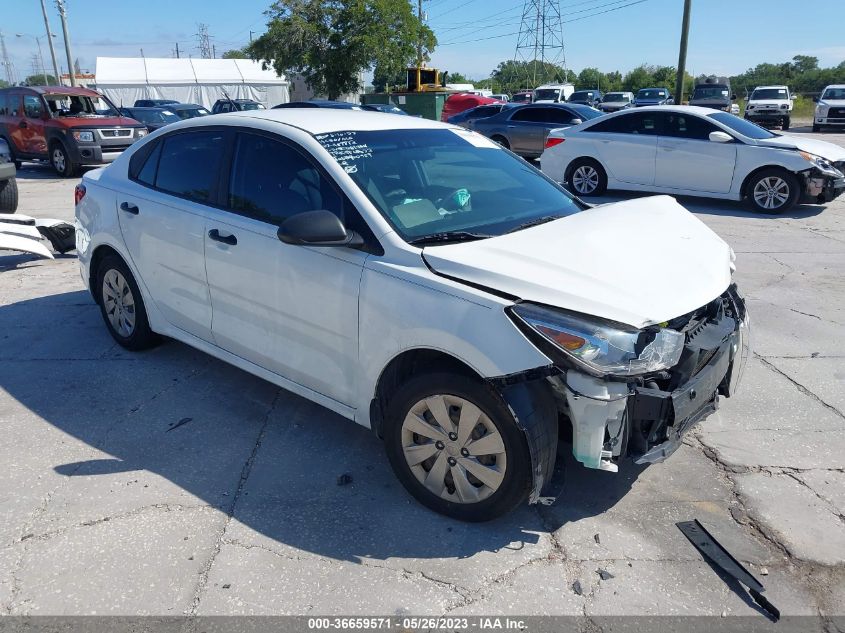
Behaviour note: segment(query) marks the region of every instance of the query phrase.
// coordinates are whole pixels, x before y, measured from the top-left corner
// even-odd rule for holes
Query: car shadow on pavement
[[[23,162],[21,168],[17,170],[16,177],[20,180],[63,180],[63,178],[57,174],[55,170],[49,162],[45,161],[38,161],[34,162]],[[87,166],[80,168],[79,176],[69,178],[69,180],[77,180],[87,172],[97,168],[96,166],[90,167]]]
[[[392,473],[381,442],[372,432],[313,403],[182,344],[170,341],[144,353],[132,353],[115,346],[101,322],[99,310],[85,290],[45,296],[0,306],[0,330],[6,330],[0,348],[0,393],[5,390],[10,408],[22,406],[27,426],[42,427],[41,420],[85,445],[72,451],[88,458],[68,462],[64,434],[31,450],[44,477],[60,475],[50,501],[64,519],[79,524],[121,516],[140,507],[208,505],[231,517],[225,538],[291,555],[307,552],[323,557],[354,562],[400,558],[467,558],[482,552],[506,551],[528,558],[547,556],[551,542],[543,535],[568,522],[606,512],[627,493],[643,469],[628,463],[616,474],[587,470],[574,461],[569,445],[560,445],[564,471],[563,492],[552,512],[526,505],[498,520],[483,524],[461,523],[433,513],[413,501]]]
[[[705,198],[685,196],[673,196],[684,208],[693,213],[720,216],[727,216],[760,220],[783,219],[803,219],[819,215],[827,209],[826,205],[808,204],[797,205],[788,211],[777,214],[766,214],[753,211],[743,202],[720,200]],[[584,202],[594,205],[600,205],[653,196],[658,194],[615,191],[611,191],[606,195],[599,197],[583,197]]]

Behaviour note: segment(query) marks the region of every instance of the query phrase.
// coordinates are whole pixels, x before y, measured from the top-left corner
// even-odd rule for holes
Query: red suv
[[[13,87],[0,90],[0,137],[7,141],[16,165],[25,159],[49,160],[60,176],[67,177],[77,174],[80,166],[109,163],[134,142],[148,133],[146,127],[135,120],[121,116],[117,109],[102,95],[90,89],[60,86]]]

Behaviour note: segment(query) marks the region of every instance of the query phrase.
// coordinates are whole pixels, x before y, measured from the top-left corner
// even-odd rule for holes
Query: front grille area
[[[131,138],[133,135],[133,131],[130,127],[126,129],[100,129],[99,131],[102,137],[107,139],[116,138]]]
[[[845,108],[841,107],[831,107],[828,112],[828,117],[833,118],[840,118],[845,117]]]
[[[127,149],[131,144],[109,144],[107,145],[102,145],[101,147],[103,152],[121,152]]]

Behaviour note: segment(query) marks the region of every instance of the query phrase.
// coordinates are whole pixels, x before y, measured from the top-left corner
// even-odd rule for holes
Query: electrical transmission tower
[[[208,33],[208,26],[200,22],[197,26],[198,31],[195,35],[198,42],[198,48],[200,52],[200,57],[206,59],[210,59],[213,57],[212,50],[212,46],[210,41],[210,37]]]
[[[524,62],[527,73],[521,79],[529,82],[533,88],[545,77],[545,64],[553,64],[564,69],[554,78],[558,80],[566,80],[566,65],[561,14],[558,0],[524,0],[521,24],[514,57],[514,62]]]
[[[5,40],[2,32],[0,30],[0,55],[2,55],[2,60],[1,62],[5,69],[6,77],[7,81],[10,85],[14,85],[15,81],[12,63],[9,58],[5,43]]]

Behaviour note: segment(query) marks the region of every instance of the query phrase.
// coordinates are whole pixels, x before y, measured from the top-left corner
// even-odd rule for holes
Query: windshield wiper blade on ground
[[[494,237],[494,235],[470,232],[466,231],[446,231],[423,236],[410,240],[408,243],[412,245],[421,245],[442,243],[479,240]]]
[[[530,220],[511,229],[506,233],[511,233],[559,219],[565,217],[561,215],[550,215],[548,216],[544,216]]]

